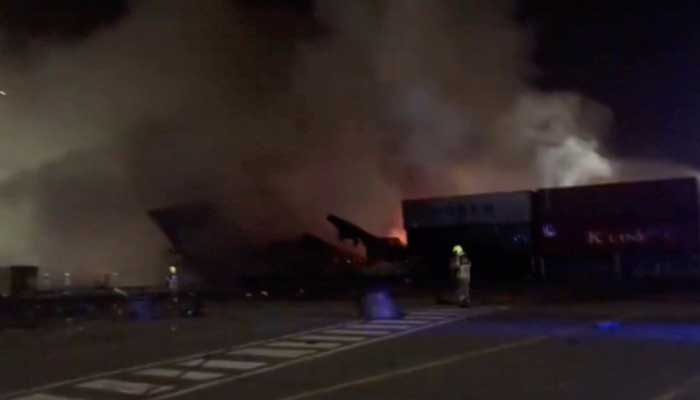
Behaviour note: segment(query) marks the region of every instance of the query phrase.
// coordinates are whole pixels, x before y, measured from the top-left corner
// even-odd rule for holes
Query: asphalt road
[[[40,349],[29,350],[28,341],[7,346],[7,340],[0,342],[0,398],[55,399],[222,399],[512,399],[700,399],[700,304],[605,303],[552,306],[514,306],[507,310],[482,306],[464,311],[454,308],[432,308],[416,303],[409,308],[420,311],[395,324],[368,324],[352,320],[357,312],[351,305],[338,303],[297,305],[270,303],[257,306],[238,306],[209,318],[181,323],[174,332],[164,322],[124,327],[116,340],[107,327],[85,326],[81,332],[104,332],[104,343],[85,343],[87,336],[76,336],[70,341],[54,338],[52,344],[58,346],[42,358]],[[79,379],[47,389],[41,385],[74,378]],[[27,388],[38,389],[9,396],[8,392]],[[184,356],[178,360],[159,362],[167,358]],[[91,373],[118,371],[95,377]],[[198,352],[211,350],[215,352],[189,356]],[[246,345],[263,338],[269,341]],[[294,334],[312,328],[310,333]]]

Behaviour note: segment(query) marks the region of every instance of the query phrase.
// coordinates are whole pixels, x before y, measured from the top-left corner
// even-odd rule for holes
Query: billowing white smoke
[[[532,92],[519,97],[509,123],[509,128],[520,131],[520,139],[530,148],[534,149],[534,165],[539,177],[539,186],[552,187],[578,185],[611,178],[615,174],[611,162],[599,152],[597,140],[605,135],[610,124],[611,114],[606,108],[592,101],[573,93],[548,94]]]
[[[587,142],[580,138],[571,135],[560,144],[555,146],[543,146],[537,150],[537,167],[540,171],[543,187],[549,187],[570,186],[588,183],[597,180],[613,177],[613,169],[610,161],[601,156],[597,151],[595,142]]]

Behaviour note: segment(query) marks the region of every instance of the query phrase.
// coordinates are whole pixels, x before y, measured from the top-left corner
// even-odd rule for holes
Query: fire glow
[[[399,239],[400,242],[405,245],[407,244],[407,235],[405,230],[401,228],[397,227],[391,228],[388,234],[389,237],[393,237]]]

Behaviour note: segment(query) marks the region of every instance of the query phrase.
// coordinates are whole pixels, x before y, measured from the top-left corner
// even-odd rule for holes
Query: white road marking
[[[39,393],[15,399],[13,400],[81,400],[77,398],[71,398],[41,393]]]
[[[324,331],[324,333],[336,334],[347,335],[352,335],[357,334],[355,335],[376,336],[382,336],[387,335],[393,333],[389,331],[374,330],[352,329],[332,329]]]
[[[207,351],[143,364],[88,375],[59,381],[36,387],[0,394],[2,400],[13,399],[18,396],[34,394],[55,388],[78,383],[86,381],[125,373],[129,373],[146,368],[154,367],[186,361],[195,358],[214,355],[221,354],[234,349],[257,345],[272,341],[304,334],[309,333],[316,333],[323,330],[344,325],[347,322],[342,322],[323,327],[318,327],[299,332],[295,332],[272,338],[263,339],[251,342],[243,343],[236,346],[217,349]]]
[[[367,339],[362,336],[351,336],[329,335],[305,335],[301,336],[297,336],[292,339],[311,341],[327,341],[350,342],[356,342],[361,341]]]
[[[188,362],[177,364],[186,367],[198,367],[214,369],[243,370],[249,370],[261,367],[268,364],[264,362],[244,361],[238,361],[218,359],[214,359],[208,360],[201,359],[197,360],[193,360]]]
[[[406,368],[399,369],[380,374],[335,385],[304,392],[299,394],[283,398],[278,400],[297,400],[304,399],[330,393],[349,388],[385,380],[423,370],[446,365],[467,359],[493,353],[536,344],[552,337],[553,336],[539,336],[479,350],[473,350],[468,352],[434,361]]]
[[[206,362],[206,360],[202,358],[197,358],[199,359],[188,360],[190,361],[180,362],[176,364],[179,366],[188,367],[190,368],[199,367]]]
[[[430,313],[451,314],[462,314],[474,309],[466,309],[455,307],[439,307],[437,308],[429,308],[419,309],[412,312],[413,313]]]
[[[374,320],[368,321],[368,322],[380,324],[386,324],[390,325],[395,324],[399,325],[403,324],[418,325],[429,323],[431,322],[429,321],[421,320],[403,319],[401,320]]]
[[[471,313],[464,313],[457,318],[447,319],[438,322],[434,324],[418,326],[413,329],[394,333],[390,335],[374,338],[335,349],[311,355],[307,357],[282,362],[263,368],[237,375],[233,375],[222,379],[201,384],[151,398],[150,400],[164,400],[203,390],[212,387],[231,382],[237,381],[251,376],[273,371],[304,362],[306,362],[325,357],[338,353],[351,350],[359,347],[392,339],[451,323],[470,317],[474,317],[499,311],[507,310],[509,307],[501,306],[496,307],[484,307],[483,309],[475,310]]]
[[[469,351],[411,367],[403,368],[335,385],[303,392],[296,395],[286,397],[277,400],[300,400],[335,392],[349,388],[386,380],[420,371],[451,364],[465,360],[490,354],[533,345],[543,342],[550,339],[571,334],[581,330],[590,329],[590,325],[587,323],[546,335],[542,335],[530,338],[503,344],[487,348]],[[675,389],[654,399],[655,400],[671,400],[680,392],[676,387]],[[616,318],[621,320],[627,318],[629,314],[624,314]],[[171,397],[171,394],[166,394],[158,398]],[[401,331],[397,336],[401,336],[407,333]],[[475,315],[482,315],[481,311]]]
[[[446,318],[445,316],[433,315],[419,315],[409,314],[406,318],[425,320],[431,322],[437,320],[442,320]]]
[[[696,385],[700,382],[700,375],[696,375],[685,381],[678,386],[674,386],[669,389],[663,393],[653,398],[653,400],[673,400],[679,398],[687,393],[691,386]]]
[[[166,385],[158,385],[142,382],[135,382],[112,379],[99,379],[75,385],[75,387],[80,388],[91,389],[130,395],[150,395],[157,394],[174,389],[174,386]]]
[[[455,317],[460,315],[462,314],[451,312],[453,313],[448,313],[426,312],[415,312],[417,313],[412,313],[411,316],[420,317],[435,317],[448,318]]]
[[[345,325],[345,328],[353,328],[368,329],[391,330],[402,330],[406,329],[415,328],[415,326],[409,325],[385,325],[377,323],[363,323],[357,324],[349,324]]]
[[[297,337],[303,335],[326,334],[376,336],[364,341],[356,343],[351,343],[346,346],[328,351],[312,354],[303,358],[293,359],[262,368],[195,385],[188,388],[155,396],[155,400],[177,396],[245,377],[263,373],[310,360],[332,355],[338,352],[350,350],[357,347],[390,339],[464,319],[509,309],[505,306],[474,308],[457,315],[443,315],[440,320],[428,325],[418,326],[412,329],[401,332],[366,330],[342,329],[347,321],[320,328],[315,328],[304,331],[291,333],[273,338],[244,343],[236,346],[202,352],[143,364],[134,366],[87,375],[55,382],[41,386],[0,394],[0,400],[14,399],[23,395],[37,395],[51,389],[86,383],[90,380],[94,380],[136,371],[146,368],[163,366],[168,364],[188,362],[198,358],[220,355],[235,349],[242,349],[257,345],[261,345],[280,339]],[[434,319],[431,315],[427,317],[419,316],[419,318]],[[161,393],[162,389],[158,389],[157,393]],[[170,386],[164,388],[170,391]]]
[[[191,371],[163,368],[153,368],[135,372],[134,375],[168,378],[176,378],[185,380],[198,381],[221,378],[224,374],[211,372]]]
[[[273,347],[292,348],[313,349],[326,350],[336,348],[342,346],[342,343],[326,342],[318,342],[312,343],[304,342],[282,341],[267,343],[266,346]]]
[[[154,377],[175,378],[182,374],[186,371],[174,369],[158,368],[150,368],[152,369],[147,369],[135,372],[134,375],[149,376]]]
[[[186,380],[197,381],[202,381],[221,378],[224,374],[214,372],[200,371],[187,371],[181,378]]]
[[[306,355],[308,355],[315,352],[315,350],[287,349],[274,349],[266,348],[255,347],[251,348],[246,348],[234,351],[228,354],[235,355],[243,355],[260,356],[278,358],[297,358]]]

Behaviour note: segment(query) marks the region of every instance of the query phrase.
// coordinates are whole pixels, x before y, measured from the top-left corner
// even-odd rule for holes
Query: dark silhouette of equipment
[[[352,223],[337,216],[331,214],[326,218],[338,230],[339,240],[351,240],[355,246],[362,244],[366,250],[366,257],[369,264],[379,261],[395,262],[404,261],[407,257],[407,249],[400,239],[395,237],[379,237],[372,234]]]

